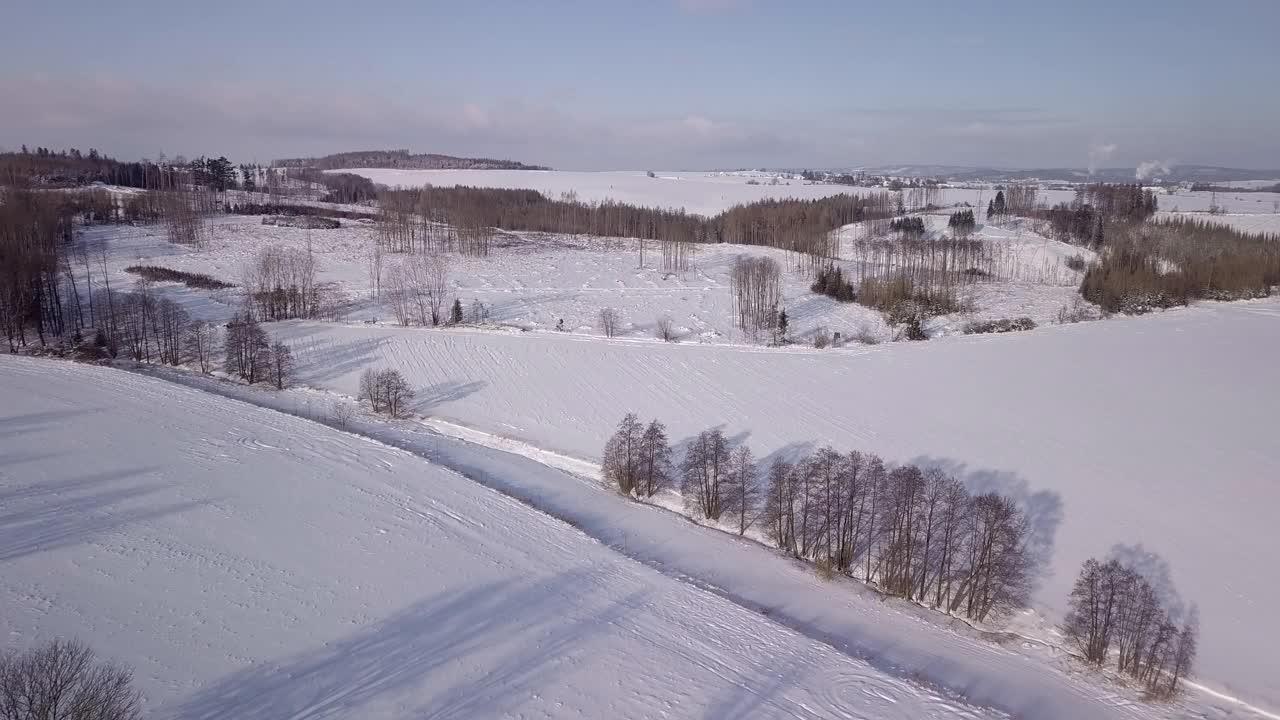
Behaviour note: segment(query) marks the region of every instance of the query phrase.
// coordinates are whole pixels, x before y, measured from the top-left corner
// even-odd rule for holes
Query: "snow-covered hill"
[[[150,717],[183,719],[582,717],[970,718],[999,716],[881,671],[717,596],[619,555],[569,525],[401,450],[252,405],[115,370],[0,356],[0,630],[7,648],[31,646],[56,636],[79,636],[107,657],[133,665]]]
[[[398,367],[420,391],[418,412],[572,456],[594,459],[623,412],[666,420],[676,441],[717,425],[767,459],[821,444],[880,453],[894,461],[918,461],[948,467],[974,487],[1012,493],[1032,507],[1042,537],[1052,548],[1050,572],[1036,598],[1039,606],[1060,611],[1079,565],[1088,557],[1120,552],[1141,558],[1137,545],[1164,558],[1186,600],[1199,603],[1203,625],[1201,669],[1208,682],[1280,707],[1273,638],[1280,628],[1270,600],[1280,594],[1280,576],[1261,569],[1275,543],[1273,511],[1279,497],[1280,446],[1274,432],[1280,385],[1274,381],[1274,359],[1280,354],[1280,303],[1269,301],[1205,305],[1147,316],[1043,329],[1010,337],[977,336],[838,351],[780,352],[739,347],[616,341],[566,335],[414,330],[292,322],[272,327],[275,334],[293,345],[307,382],[353,395],[362,368]]]

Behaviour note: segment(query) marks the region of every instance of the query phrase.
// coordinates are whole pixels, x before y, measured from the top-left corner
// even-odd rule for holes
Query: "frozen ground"
[[[80,636],[105,656],[133,665],[150,717],[183,719],[575,717],[965,718],[997,716],[880,670],[706,591],[628,559],[570,526],[409,453],[297,418],[176,385],[115,370],[0,357],[0,509],[0,629],[8,648],[34,645],[56,636]]]
[[[410,330],[297,322],[273,326],[273,333],[293,345],[307,383],[351,394],[364,367],[395,367],[419,389],[417,412],[575,458],[594,459],[620,416],[628,410],[666,421],[678,442],[709,426],[719,426],[767,460],[818,445],[878,452],[891,461],[914,461],[948,467],[973,487],[1008,492],[1029,505],[1050,567],[1036,600],[1051,616],[1061,611],[1076,570],[1085,558],[1117,552],[1143,558],[1136,545],[1163,556],[1186,601],[1198,603],[1203,623],[1202,672],[1208,683],[1280,707],[1273,640],[1280,628],[1270,602],[1280,591],[1280,575],[1259,571],[1276,542],[1272,514],[1280,490],[1274,471],[1280,462],[1274,419],[1280,388],[1273,380],[1273,359],[1280,350],[1280,303],[1269,301],[1204,305],[1150,316],[1051,328],[1008,336],[978,336],[834,351],[779,351],[689,343],[619,342],[550,333],[521,335],[465,330]]]

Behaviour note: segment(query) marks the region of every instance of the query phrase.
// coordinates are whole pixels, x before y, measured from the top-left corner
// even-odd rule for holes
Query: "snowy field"
[[[1272,235],[1280,237],[1280,214],[1275,213],[1267,214],[1258,213],[1248,214],[1224,214],[1192,213],[1183,212],[1177,213],[1160,212],[1154,218],[1158,220],[1166,218],[1184,218],[1197,221],[1229,226],[1237,230],[1245,232]]]
[[[150,717],[217,718],[440,717],[696,717],[905,718],[1034,717],[1041,720],[1266,717],[1238,702],[1194,688],[1173,704],[1142,704],[1136,690],[1102,685],[1048,641],[1009,633],[984,633],[904,602],[883,600],[852,582],[823,582],[804,566],[757,545],[683,521],[677,515],[635,503],[538,460],[537,453],[501,451],[435,433],[423,422],[355,419],[350,427],[380,444],[274,411],[315,418],[327,394],[303,389],[277,392],[154,368],[150,372],[199,390],[113,370],[0,356],[0,391],[15,401],[0,410],[0,422],[10,429],[0,448],[23,475],[0,474],[7,513],[0,540],[0,595],[8,609],[0,627],[20,647],[54,634],[77,635],[137,669]],[[31,517],[58,519],[33,531]]]
[[[149,717],[186,719],[575,717],[944,718],[999,717],[881,671],[712,594],[619,555],[572,527],[407,452],[248,404],[115,370],[3,357],[0,361],[0,457],[0,627],[8,647],[31,646],[59,635],[81,637],[105,656],[133,665]]]
[[[1275,474],[1280,458],[1273,417],[1280,395],[1272,364],[1280,348],[1280,302],[1268,301],[1197,306],[1148,316],[1043,329],[1011,336],[958,337],[917,344],[788,353],[739,347],[606,341],[554,334],[519,335],[467,330],[404,330],[298,322],[272,326],[273,333],[293,345],[306,383],[353,395],[360,371],[369,366],[399,368],[419,390],[418,413],[576,458],[594,459],[620,416],[627,410],[668,422],[674,438],[682,442],[706,427],[719,426],[767,461],[818,445],[877,452],[894,462],[914,461],[949,468],[974,488],[1008,492],[1028,504],[1052,561],[1036,600],[1052,616],[1062,610],[1074,575],[1084,558],[1118,552],[1141,559],[1140,545],[1162,556],[1185,600],[1199,604],[1203,626],[1200,668],[1207,682],[1280,707],[1273,639],[1280,630],[1269,600],[1280,592],[1280,575],[1249,570],[1267,565],[1266,555],[1275,544],[1273,510],[1280,493]]]
[[[491,323],[522,331],[553,331],[559,323],[571,334],[599,335],[599,310],[610,306],[620,315],[619,334],[628,339],[652,339],[659,318],[670,317],[682,342],[743,344],[753,342],[734,326],[730,284],[731,264],[741,255],[773,257],[783,268],[783,307],[789,315],[792,337],[807,343],[817,331],[839,332],[847,338],[863,331],[882,341],[894,336],[879,312],[854,303],[841,303],[809,291],[812,278],[796,269],[795,258],[780,250],[760,246],[697,245],[688,272],[664,273],[657,243],[648,242],[644,266],[640,267],[638,241],[555,235],[502,233],[488,258],[451,257],[450,297],[457,297],[468,310],[476,300],[487,306]],[[344,220],[340,229],[310,231],[261,225],[259,217],[218,217],[210,243],[202,250],[168,244],[160,226],[87,228],[89,240],[107,239],[110,247],[113,288],[132,288],[137,278],[122,271],[127,265],[156,265],[208,275],[237,284],[257,252],[271,244],[304,250],[309,244],[318,263],[320,283],[333,283],[351,303],[344,312],[348,321],[396,322],[388,305],[370,299],[369,255],[377,233],[369,224]],[[976,236],[996,245],[997,271],[1004,280],[967,285],[958,292],[970,309],[928,321],[932,335],[956,334],[966,322],[1028,316],[1041,325],[1057,322],[1059,310],[1074,303],[1081,274],[1064,266],[1073,254],[1091,260],[1093,252],[1041,237],[1016,226],[981,225]],[[242,295],[237,289],[210,293],[163,282],[155,290],[183,303],[195,317],[223,322],[238,310]],[[866,232],[855,224],[842,230],[842,269],[855,279],[859,270],[851,244]],[[930,230],[941,235],[948,218],[943,214],[925,216]],[[405,260],[404,256],[386,255],[384,269]]]
[[[338,171],[357,174],[391,187],[450,186],[469,186],[536,190],[553,199],[572,192],[584,203],[610,200],[642,206],[669,208],[682,208],[691,213],[712,216],[735,205],[773,198],[815,199],[840,194],[868,194],[876,189],[813,183],[800,179],[779,178],[776,185],[771,184],[777,174],[747,171],[733,172],[656,172],[652,179],[644,171],[600,171],[443,170],[351,169]]]

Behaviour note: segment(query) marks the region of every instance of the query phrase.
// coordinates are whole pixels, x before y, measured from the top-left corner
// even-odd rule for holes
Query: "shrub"
[[[963,328],[964,334],[974,334],[1001,333],[1030,330],[1036,328],[1036,323],[1028,317],[1022,317],[1013,319],[1003,319],[969,322]]]
[[[125,268],[125,272],[137,275],[147,280],[158,282],[177,282],[192,288],[211,290],[217,290],[235,287],[231,284],[224,282],[205,274],[182,271],[158,266],[144,265],[133,265]]]
[[[815,332],[813,339],[813,346],[818,349],[823,349],[827,347],[831,344],[831,336],[825,328],[821,328]]]
[[[855,302],[856,294],[852,284],[844,278],[841,267],[829,266],[819,271],[810,288],[812,292],[828,296],[840,302]]]
[[[655,337],[664,341],[673,342],[676,340],[674,325],[672,318],[665,315],[657,319],[655,326]]]
[[[1083,256],[1078,253],[1067,258],[1064,262],[1067,268],[1079,272],[1083,272],[1086,267],[1086,262]]]
[[[927,287],[918,285],[911,277],[902,272],[882,278],[864,278],[858,288],[857,303],[882,311],[890,325],[898,325],[918,316],[920,320],[939,315],[949,314],[964,309],[953,288],[943,285]]]

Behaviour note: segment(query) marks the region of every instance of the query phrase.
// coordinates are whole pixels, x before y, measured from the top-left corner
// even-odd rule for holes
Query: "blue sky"
[[[1126,166],[1148,161],[1280,168],[1279,1],[1183,2],[1179,0],[894,2],[735,0],[388,2],[115,2],[8,0],[0,30],[0,95],[14,101],[0,111],[0,145],[94,146],[121,157],[212,153],[247,160],[375,147],[504,157],[568,168],[683,168],[921,163],[1013,166]]]

